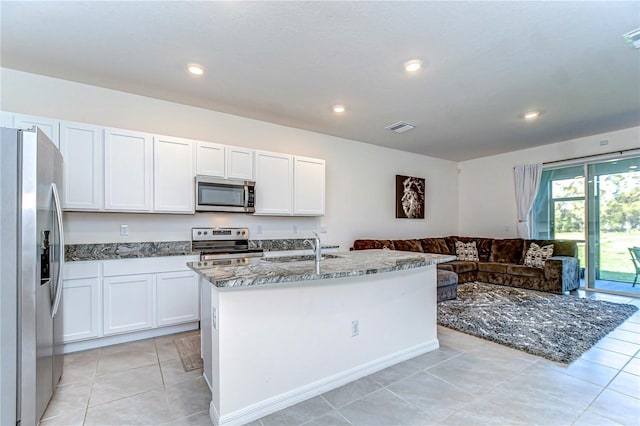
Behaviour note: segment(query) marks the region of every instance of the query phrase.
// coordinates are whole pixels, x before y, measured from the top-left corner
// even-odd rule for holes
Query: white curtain
[[[518,226],[517,224],[518,237],[523,238],[531,238],[532,236],[530,220],[533,204],[539,188],[542,171],[542,164],[528,164],[526,165],[518,165],[514,167],[515,183],[515,191],[517,207],[517,214]]]

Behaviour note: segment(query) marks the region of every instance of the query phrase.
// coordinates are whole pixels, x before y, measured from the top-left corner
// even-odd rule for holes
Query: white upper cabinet
[[[262,151],[256,151],[256,180],[255,215],[291,215],[293,212],[292,204],[293,186],[293,157],[289,155]]]
[[[325,214],[325,160],[261,151],[256,151],[256,215],[293,215],[318,216]]]
[[[30,129],[35,125],[43,131],[53,142],[59,149],[60,146],[59,141],[60,121],[58,120],[42,117],[20,114],[13,114],[13,127],[20,129]]]
[[[237,179],[254,180],[254,160],[255,150],[231,146],[226,146],[226,178]]]
[[[296,156],[294,158],[294,182],[293,186],[294,190],[293,199],[294,204],[293,211],[293,215],[307,215],[311,216],[324,215],[325,211],[325,160]]]
[[[254,150],[208,142],[197,142],[196,155],[196,174],[201,175],[233,179],[254,180]]]
[[[153,148],[154,165],[153,169],[154,203],[154,212],[194,213],[194,141],[171,137],[155,136]]]
[[[103,208],[103,180],[104,176],[103,163],[104,156],[103,145],[104,128],[78,123],[66,122],[62,121],[60,125],[60,149],[64,159],[64,179],[63,206],[65,210],[99,210]]]
[[[105,209],[113,211],[151,211],[152,165],[152,135],[136,132],[109,128],[105,132]]]
[[[225,178],[225,146],[220,144],[215,143],[198,141],[196,144],[196,174],[201,175]]]

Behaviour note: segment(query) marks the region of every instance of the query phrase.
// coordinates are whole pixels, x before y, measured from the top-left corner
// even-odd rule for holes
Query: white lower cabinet
[[[150,274],[120,276],[104,278],[103,283],[104,314],[103,318],[105,335],[148,329],[153,327],[153,290],[154,277]]]
[[[188,271],[181,272],[161,273],[156,275],[157,301],[157,326],[163,326],[177,324],[185,322],[195,321],[199,320],[199,281],[195,273]]]
[[[198,260],[198,256],[171,256],[162,257],[70,262],[65,263],[63,290],[63,315],[64,343],[74,345],[83,344],[82,349],[113,344],[99,342],[117,338],[123,341],[141,339],[136,334],[155,333],[154,329],[165,327],[191,327],[200,320],[199,300],[200,296],[198,276],[186,267],[186,263]],[[128,338],[126,333],[134,333]],[[92,339],[99,343],[91,344]]]
[[[95,338],[99,337],[101,333],[100,325],[101,291],[101,284],[99,276],[100,262],[72,262],[65,264],[62,301],[63,305],[62,313],[63,317],[63,339],[64,343]]]

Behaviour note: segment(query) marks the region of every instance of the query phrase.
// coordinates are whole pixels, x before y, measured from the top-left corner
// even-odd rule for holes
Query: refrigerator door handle
[[[63,276],[64,254],[64,236],[62,216],[62,211],[59,194],[55,183],[51,184],[55,209],[56,224],[59,232],[59,242],[58,265],[58,269],[57,278],[55,284],[55,293],[54,302],[51,311],[51,317],[53,318],[57,313],[61,299],[63,286],[62,282]]]

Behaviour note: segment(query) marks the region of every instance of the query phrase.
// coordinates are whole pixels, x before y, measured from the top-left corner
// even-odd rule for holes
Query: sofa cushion
[[[451,253],[447,244],[445,238],[425,238],[420,240],[422,248],[425,253],[450,254]]]
[[[540,247],[537,243],[531,243],[531,244],[525,255],[524,262],[524,266],[527,266],[539,268],[543,268],[546,260],[553,255],[554,246],[551,244]]]
[[[505,263],[522,264],[523,249],[524,243],[524,239],[494,239],[491,248],[491,254],[489,258],[489,262]]]
[[[458,285],[458,276],[455,272],[443,270],[437,270],[437,287],[441,287],[453,285]]]
[[[467,243],[464,243],[460,241],[456,241],[455,246],[456,244],[456,252],[457,260],[468,261],[479,261],[478,253],[475,240]]]
[[[578,249],[576,241],[564,240],[525,240],[523,250],[523,258],[532,243],[535,243],[541,247],[546,245],[553,244],[554,247],[553,252],[553,256],[561,256],[578,257]]]
[[[393,250],[394,248],[393,242],[390,240],[384,240],[362,239],[358,239],[360,240],[355,240],[353,246],[354,250],[379,249],[387,248]]]
[[[473,241],[475,241],[479,259],[482,263],[488,261],[491,253],[491,248],[493,239],[489,238],[475,237],[460,237],[455,236],[451,237],[447,237],[451,240],[451,246],[454,248],[450,251],[451,255],[455,253],[455,241],[460,241],[466,243]]]
[[[456,261],[447,262],[446,265],[450,265],[452,267],[453,271],[459,274],[467,272],[472,272],[477,270],[477,262],[466,261],[454,260]]]
[[[415,239],[408,239],[406,240],[393,240],[393,244],[396,250],[405,251],[423,252],[422,246],[419,240]]]
[[[539,268],[524,266],[525,265],[508,264],[507,267],[507,274],[521,276],[533,277],[538,278],[544,278],[544,270]]]
[[[479,263],[478,264],[478,271],[498,273],[507,273],[507,268],[508,264],[504,263],[486,262],[481,262]]]

